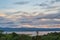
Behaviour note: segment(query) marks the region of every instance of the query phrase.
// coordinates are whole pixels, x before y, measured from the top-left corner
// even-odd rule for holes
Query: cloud
[[[56,2],[60,2],[60,0],[56,0]]]
[[[36,19],[60,19],[60,13],[56,13],[54,14],[47,14],[43,16],[38,16],[40,15],[33,17]]]
[[[52,14],[40,15],[39,14],[35,16],[27,16],[27,14],[25,15],[19,15],[17,16],[15,15],[13,15],[17,17],[16,21],[21,24],[26,24],[34,25],[38,25],[42,24],[40,25],[44,24],[42,25],[47,24],[45,25],[50,24],[60,24],[60,22],[52,19],[60,19],[60,13],[54,13],[56,14]],[[45,19],[45,21],[44,21],[41,19]],[[22,16],[20,18],[18,16]],[[22,14],[21,12],[20,14]],[[48,21],[48,19],[49,19],[49,20]]]
[[[19,1],[21,2],[16,2],[13,4],[24,5],[29,3],[29,1]]]
[[[0,13],[0,16],[5,17],[7,15]]]
[[[53,27],[54,25],[57,25],[57,26],[55,26],[56,27],[58,26],[59,27],[58,25],[60,24],[60,22],[59,19],[45,19],[41,17],[41,19],[37,19],[37,18],[35,18],[35,16],[33,16],[29,18],[28,16],[21,16],[21,17],[18,17],[19,16],[13,15],[12,15],[17,17],[12,19],[12,17],[11,18],[7,18],[7,17],[0,17],[0,20],[1,22],[0,22],[0,27],[9,27],[9,28],[21,28],[21,27],[30,27],[30,28],[34,28],[35,27],[35,28],[50,28],[50,27]],[[52,26],[50,26],[51,24]],[[36,17],[38,17],[36,16]],[[13,20],[14,19],[14,20]],[[44,25],[44,26],[43,25]],[[31,26],[31,27],[30,26]],[[41,26],[42,26],[42,27]]]
[[[39,12],[34,13],[33,11],[31,14],[27,12],[21,12],[21,11],[13,12],[13,14],[9,15],[6,14],[7,16],[4,17],[4,16],[0,16],[0,20],[1,22],[0,22],[0,28],[2,26],[2,27],[10,27],[10,28],[21,28],[21,27],[30,27],[31,26],[31,29],[32,27],[36,27],[37,28],[38,27],[38,28],[48,28],[49,27],[50,28],[50,25],[59,25],[60,23],[59,19],[60,19],[60,13],[58,12],[57,13],[54,12],[54,13],[52,12],[52,13],[50,13],[50,14],[48,13],[48,14],[45,14],[45,12],[42,14],[39,13]],[[29,15],[28,17],[27,15]],[[43,27],[41,27],[41,26],[43,26]],[[42,25],[40,26],[40,25]],[[43,26],[44,25],[44,26]],[[45,26],[45,27],[44,27]],[[52,26],[51,27],[52,27]]]
[[[33,3],[32,2],[30,3],[30,1],[20,1],[20,2],[16,2],[14,3],[15,5],[25,5],[25,4],[29,4],[30,6],[27,8],[28,9],[29,7],[32,7],[31,9],[32,10],[32,12],[24,12],[19,10],[15,10],[15,9],[5,9],[5,10],[0,10],[6,13],[0,13],[0,27],[10,27],[10,28],[31,27],[32,28],[32,27],[36,27],[37,28],[38,27],[38,28],[49,28],[52,27],[53,28],[53,27],[60,27],[60,3],[59,3],[59,0],[46,0],[47,1],[39,2],[37,3],[37,1]],[[39,7],[32,7],[32,5],[35,5]],[[26,8],[24,8],[22,10],[25,9],[24,11],[26,10]],[[40,9],[37,8],[41,7]],[[33,8],[36,8],[36,9],[33,9]],[[28,5],[26,5],[27,7]],[[33,12],[34,10],[35,12]],[[31,4],[33,4],[31,5]],[[30,3],[30,4],[29,3]],[[29,11],[29,10],[28,10]],[[37,10],[37,11],[36,11]]]
[[[58,7],[60,5],[59,1],[60,3],[60,0],[46,0],[46,1],[39,3],[33,4],[40,7],[43,9],[48,9],[53,8],[57,6],[57,4],[59,4]]]
[[[60,19],[60,13],[58,13],[54,14],[47,15],[43,18],[52,19]]]
[[[48,4],[44,3],[39,3],[37,4],[36,5],[36,6],[45,7],[50,6]]]

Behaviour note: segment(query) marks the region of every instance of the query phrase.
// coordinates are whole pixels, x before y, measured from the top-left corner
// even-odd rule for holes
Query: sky
[[[23,27],[32,28],[60,28],[60,0],[0,0],[0,27],[7,28],[5,27],[12,28],[19,28]]]

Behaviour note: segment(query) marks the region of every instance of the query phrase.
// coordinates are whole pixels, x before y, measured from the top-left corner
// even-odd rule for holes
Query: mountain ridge
[[[15,32],[26,31],[32,31],[30,32],[35,31],[60,31],[60,28],[0,28],[0,30],[1,30],[9,32]]]

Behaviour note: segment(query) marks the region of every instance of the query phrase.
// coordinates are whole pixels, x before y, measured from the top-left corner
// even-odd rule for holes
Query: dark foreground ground
[[[31,36],[23,34],[17,34],[14,32],[10,34],[3,34],[3,31],[0,31],[0,40],[60,40],[60,31],[59,33],[55,32],[53,33],[49,33],[46,35],[42,35],[38,36],[40,35],[32,36]]]

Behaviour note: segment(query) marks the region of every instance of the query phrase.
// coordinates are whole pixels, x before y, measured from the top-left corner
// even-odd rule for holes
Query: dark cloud
[[[42,21],[41,24],[45,25],[50,24],[60,24],[60,21],[50,20],[48,21],[47,19],[46,21]]]
[[[60,2],[60,0],[56,0],[56,2]]]
[[[51,0],[50,3],[53,4],[57,2],[60,2],[60,0]]]
[[[40,3],[34,5],[37,6],[44,8],[50,5],[47,5],[49,4],[43,3],[38,4]]]
[[[49,14],[42,16],[39,15],[33,18],[37,19],[60,19],[60,13],[56,13],[54,14]]]
[[[30,2],[28,1],[22,1],[20,2],[15,2],[14,4],[22,5],[27,4]]]
[[[25,17],[23,17],[19,19],[18,22],[20,20],[21,25],[22,24],[27,23],[32,23],[32,21]]]
[[[54,14],[47,15],[43,18],[52,19],[60,19],[60,13],[58,13]]]
[[[46,3],[44,0],[44,2],[33,4],[36,6],[38,6],[42,8],[43,9],[47,9],[54,8],[54,6],[52,5],[58,6],[54,4],[58,4],[59,1],[60,3],[60,0],[50,0],[52,1],[47,0]]]
[[[16,24],[14,23],[15,22],[9,19],[10,18],[2,17],[0,16],[0,27],[16,27]],[[15,25],[15,26],[14,25]]]
[[[53,0],[49,3],[54,4],[56,2]]]
[[[50,4],[45,3],[41,3],[39,4],[35,4],[35,6],[38,6],[42,8],[42,9],[46,9],[51,7]]]
[[[36,5],[38,6],[49,6],[47,4],[43,3],[39,4]]]
[[[60,21],[51,20],[41,21],[43,20],[37,21],[37,19],[35,23],[34,21],[31,25],[44,25],[55,24],[60,24]]]

